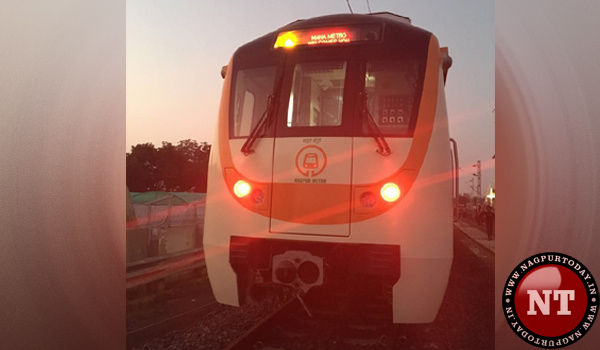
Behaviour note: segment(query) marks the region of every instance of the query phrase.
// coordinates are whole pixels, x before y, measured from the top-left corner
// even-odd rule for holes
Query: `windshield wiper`
[[[362,102],[361,108],[361,113],[363,117],[370,134],[375,140],[379,149],[375,150],[380,154],[384,156],[388,156],[392,153],[388,143],[383,136],[368,108],[367,103],[368,98],[367,93],[364,91],[360,93]]]
[[[267,101],[267,108],[263,113],[261,117],[255,126],[251,131],[248,137],[241,148],[241,152],[246,156],[247,156],[255,152],[253,146],[258,137],[263,135],[268,128],[272,121],[275,114],[276,104],[274,95],[269,95]]]

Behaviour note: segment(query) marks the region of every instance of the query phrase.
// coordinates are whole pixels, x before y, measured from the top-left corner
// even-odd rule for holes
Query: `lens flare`
[[[289,38],[285,41],[284,46],[287,47],[293,47],[295,45],[294,41],[290,38]]]

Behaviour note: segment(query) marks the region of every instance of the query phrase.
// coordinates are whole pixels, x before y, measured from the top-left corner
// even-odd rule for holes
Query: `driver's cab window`
[[[413,114],[415,99],[417,95],[418,69],[418,62],[409,60],[391,60],[389,61],[372,61],[368,62],[365,78],[365,88],[367,96],[367,107],[374,120],[383,134],[388,135],[406,135],[409,131],[409,127]],[[367,132],[365,128],[363,132]]]
[[[287,128],[300,127],[340,126],[342,122],[342,111],[345,75],[346,75],[346,62],[321,62],[317,63],[300,63],[295,66],[287,116]]]
[[[241,70],[237,73],[234,100],[234,110],[232,116],[233,121],[232,126],[232,137],[246,137],[250,135],[251,131],[258,123],[260,119],[265,113],[268,107],[269,96],[273,94],[273,88],[276,72],[276,67],[266,67]]]

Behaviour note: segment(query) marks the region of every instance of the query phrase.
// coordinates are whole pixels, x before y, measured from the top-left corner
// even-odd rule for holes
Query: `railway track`
[[[205,349],[224,349],[234,343],[245,334],[249,336],[249,329],[257,329],[256,325],[265,325],[265,315],[270,316],[278,314],[286,303],[281,297],[274,297],[237,307],[222,305],[214,301],[210,288],[199,290],[182,287],[186,290],[178,294],[184,294],[184,298],[172,304],[172,297],[168,295],[162,297],[163,302],[149,301],[143,305],[144,310],[152,310],[155,320],[149,324],[144,312],[137,314],[142,315],[139,323],[140,327],[127,332],[127,349],[145,350],[188,349],[200,348]],[[189,299],[194,297],[196,303],[202,302],[203,306],[193,307]],[[160,319],[160,315],[170,314],[173,316]],[[195,291],[197,296],[190,296],[190,291]],[[169,289],[164,292],[173,294],[173,290]],[[206,302],[207,298],[212,298],[213,302]],[[246,348],[242,345],[236,348]]]
[[[154,338],[160,337],[172,331],[185,328],[191,324],[201,315],[208,313],[212,309],[216,308],[219,304],[215,301],[186,311],[179,314],[159,321],[154,323],[134,330],[126,333],[126,343],[127,349],[131,349],[136,346],[141,346],[150,340]]]
[[[126,290],[134,288],[162,279],[166,278],[176,273],[179,273],[198,268],[205,267],[204,252],[202,248],[168,256],[149,259],[133,264],[127,265],[126,276]]]
[[[350,317],[334,311],[325,312],[321,311],[309,314],[298,298],[292,298],[276,310],[272,312],[250,329],[241,335],[225,349],[230,350],[252,349],[256,350],[277,349],[315,349],[319,348],[336,349],[376,349],[389,348],[393,328],[380,324],[366,323],[359,319]]]
[[[250,329],[245,332],[226,348],[226,350],[236,350],[257,349],[261,349],[263,344],[262,340],[268,336],[270,332],[277,328],[283,317],[289,314],[297,300],[295,299],[291,299],[281,305],[281,307],[275,310],[266,316]]]
[[[257,303],[234,307],[208,302],[212,294],[202,281],[199,289],[177,289],[172,282],[161,297],[165,301],[163,306],[153,302],[147,305],[160,316],[170,312],[173,316],[153,322],[139,323],[140,328],[127,332],[127,348],[139,350],[192,349],[318,349],[417,349],[477,349],[493,347],[493,317],[485,317],[493,308],[493,255],[480,256],[473,253],[467,245],[475,245],[455,230],[455,261],[449,284],[449,290],[437,319],[431,324],[389,324],[372,322],[358,316],[323,310],[313,302],[320,300],[330,304],[332,299],[306,297],[307,305],[314,317],[310,317],[292,293],[266,293],[267,298]],[[183,302],[175,308],[174,298]]]

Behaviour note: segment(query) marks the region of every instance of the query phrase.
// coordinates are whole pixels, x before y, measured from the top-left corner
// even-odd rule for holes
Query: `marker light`
[[[253,204],[258,205],[262,204],[264,201],[264,192],[259,189],[255,189],[252,191],[251,198]]]
[[[399,188],[396,184],[392,183],[387,183],[381,187],[381,195],[384,200],[388,202],[393,202],[399,199],[401,192]]]
[[[360,197],[360,201],[361,205],[365,208],[371,209],[372,208],[377,204],[377,200],[375,195],[371,192],[364,192]]]
[[[295,46],[298,40],[297,36],[296,36],[294,31],[289,31],[291,32],[284,32],[279,34],[274,45],[274,48],[282,47],[291,48]]]
[[[233,189],[236,196],[240,198],[244,197],[250,193],[251,191],[251,186],[246,182],[242,180],[238,180],[240,181],[236,182]]]

